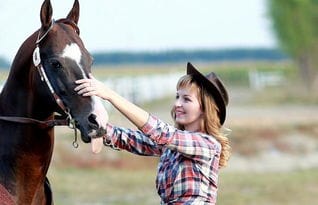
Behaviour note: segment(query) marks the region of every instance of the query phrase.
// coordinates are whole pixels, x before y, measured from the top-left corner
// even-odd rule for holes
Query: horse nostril
[[[94,114],[90,114],[88,118],[88,120],[89,124],[92,128],[97,130],[98,128],[98,124],[96,120],[96,117],[98,117]]]

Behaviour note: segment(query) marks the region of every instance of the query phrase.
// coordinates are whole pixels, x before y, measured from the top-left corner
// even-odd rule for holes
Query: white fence
[[[142,76],[128,77],[124,76],[115,78],[113,77],[105,80],[99,79],[117,92],[124,97],[135,103],[142,103],[157,99],[159,99],[170,95],[174,95],[176,89],[176,85],[179,78],[185,74],[181,73],[169,73],[165,74],[143,75]],[[0,87],[0,91],[2,90],[3,84]]]
[[[266,87],[269,86],[275,86],[282,85],[285,81],[285,77],[284,77],[282,72],[276,71],[267,72],[255,71],[250,71],[249,74],[249,79],[250,87],[253,89],[257,90],[261,90]]]
[[[170,73],[166,74],[149,75],[130,77],[124,77],[112,78],[102,81],[106,84],[124,97],[135,103],[142,103],[161,98],[174,94],[176,90],[176,85],[179,78],[185,74],[179,73]]]

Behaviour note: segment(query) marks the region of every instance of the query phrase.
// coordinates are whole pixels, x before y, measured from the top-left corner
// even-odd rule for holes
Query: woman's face
[[[184,126],[185,130],[192,131],[199,131],[200,127],[200,123],[203,116],[202,113],[201,107],[198,99],[197,92],[197,91],[189,86],[185,87],[182,87],[177,90],[175,103],[174,104],[174,109],[176,117],[175,119],[176,123],[177,123]]]

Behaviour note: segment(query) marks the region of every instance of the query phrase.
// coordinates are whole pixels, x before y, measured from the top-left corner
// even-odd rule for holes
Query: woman
[[[76,81],[78,85],[75,89],[80,95],[87,96],[91,96],[95,95],[107,100],[140,129],[138,130],[132,130],[115,126],[111,124],[107,124],[106,134],[103,138],[104,144],[114,148],[123,149],[138,155],[155,156],[160,157],[156,182],[156,187],[161,199],[161,204],[216,204],[218,173],[219,168],[226,165],[230,154],[230,148],[228,139],[222,134],[220,130],[226,118],[226,107],[228,103],[228,94],[221,80],[212,72],[206,76],[202,75],[190,62],[187,66],[187,75],[181,77],[177,85],[176,99],[173,107],[171,111],[172,116],[175,122],[175,126],[171,126],[128,101],[106,86],[92,77]]]

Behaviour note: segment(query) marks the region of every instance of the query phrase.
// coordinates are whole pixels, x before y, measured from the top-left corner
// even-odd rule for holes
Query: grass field
[[[104,168],[94,169],[88,168],[84,169],[74,168],[59,168],[52,166],[49,175],[53,188],[55,203],[61,205],[79,205],[84,204],[95,205],[99,204],[118,205],[133,205],[131,204],[146,205],[159,204],[159,198],[156,193],[154,182],[155,178],[155,167],[152,169],[122,169]],[[318,202],[317,196],[318,190],[318,170],[296,170],[291,172],[259,173],[245,173],[221,172],[219,185],[218,204],[225,205],[297,205],[301,204],[308,205],[316,205]]]

